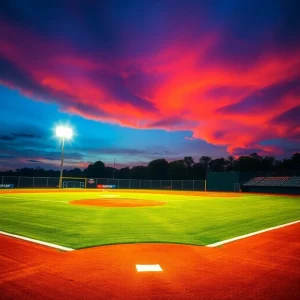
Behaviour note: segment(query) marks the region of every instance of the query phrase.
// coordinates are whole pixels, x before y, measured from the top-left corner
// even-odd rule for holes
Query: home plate
[[[158,272],[162,271],[162,269],[159,264],[143,265],[141,265],[137,264],[136,267],[137,271],[140,272]]]

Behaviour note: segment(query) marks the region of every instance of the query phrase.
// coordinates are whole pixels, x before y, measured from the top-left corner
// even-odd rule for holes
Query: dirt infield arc
[[[69,252],[59,252],[49,248],[0,235],[0,264],[1,268],[0,279],[0,291],[1,299],[75,299],[162,299],[182,300],[189,299],[205,299],[218,300],[227,299],[264,300],[269,299],[276,300],[287,299],[292,300],[300,298],[299,284],[300,280],[300,260],[298,256],[300,249],[300,224],[296,224],[226,245],[220,248],[209,248],[193,246],[168,244],[136,244],[105,246]],[[135,264],[160,264],[163,272],[145,273],[138,273],[135,268]]]
[[[158,201],[141,199],[141,200],[129,198],[113,199],[109,199],[105,198],[107,199],[92,199],[74,200],[69,202],[70,204],[77,205],[89,206],[108,207],[137,207],[152,206],[156,206],[165,204],[167,202],[162,202]]]

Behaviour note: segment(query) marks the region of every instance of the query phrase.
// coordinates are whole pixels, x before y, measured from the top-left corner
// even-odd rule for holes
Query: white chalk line
[[[7,236],[12,237],[23,240],[38,244],[46,246],[57,249],[65,251],[72,251],[75,249],[71,248],[62,246],[55,244],[42,241],[26,237],[18,235],[12,234],[2,231],[0,231],[0,234]]]
[[[31,198],[30,199],[21,197],[9,196],[10,197],[2,196],[1,194],[0,198],[11,199],[18,199],[26,201],[31,201],[31,200],[39,202],[41,201],[44,202],[53,202],[64,203],[68,203],[68,201],[63,201],[47,200],[43,199]]]
[[[288,226],[295,224],[300,222],[300,220],[298,220],[292,222],[280,225],[262,230],[254,232],[236,237],[225,240],[207,245],[205,246],[208,247],[215,247],[226,244],[232,242],[249,237],[256,235],[273,230]]]

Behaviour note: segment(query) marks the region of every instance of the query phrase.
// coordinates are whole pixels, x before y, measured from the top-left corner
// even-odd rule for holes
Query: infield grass
[[[120,191],[109,192],[110,195],[117,195],[116,201],[120,201],[124,198],[142,199],[167,202],[160,206],[138,207],[94,207],[71,205],[68,201],[84,199],[102,199],[105,194],[98,191],[92,192],[49,193],[38,193],[0,194],[0,230],[76,249],[93,246],[121,243],[152,242],[178,243],[200,245],[205,245],[275,226],[298,220],[300,219],[300,197],[286,196],[251,195],[243,194],[239,197],[219,197],[215,194],[211,196],[198,196],[181,193],[177,195],[155,193],[141,193],[126,191]]]

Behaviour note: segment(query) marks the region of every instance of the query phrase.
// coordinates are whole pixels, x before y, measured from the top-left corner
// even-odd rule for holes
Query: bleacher
[[[242,184],[241,188],[243,192],[257,193],[280,194],[291,194],[300,195],[300,176],[268,176],[264,177],[260,176],[257,176],[252,178],[243,184]]]
[[[283,186],[288,187],[299,187],[300,189],[300,176],[293,176],[295,177],[290,177],[289,180],[286,181],[283,185]]]
[[[250,186],[255,187],[253,186],[260,187],[277,187],[286,186],[290,187],[294,186],[298,187],[297,183],[300,183],[300,178],[300,177],[296,177],[297,178],[299,178],[299,182],[298,180],[290,180],[293,178],[295,178],[295,177],[281,176],[283,177],[255,177],[242,185],[246,186]],[[286,185],[284,184],[288,184],[289,181],[291,185]]]
[[[259,186],[277,187],[281,186],[291,178],[289,177],[266,177],[265,179],[260,182],[259,181]]]
[[[257,186],[258,182],[259,183],[267,177],[255,177],[253,178],[247,182],[242,185],[246,186]]]

